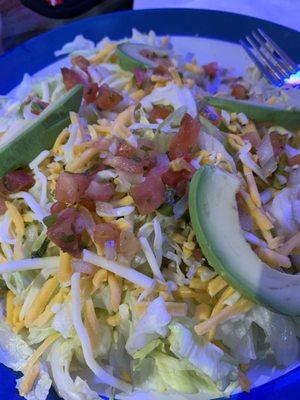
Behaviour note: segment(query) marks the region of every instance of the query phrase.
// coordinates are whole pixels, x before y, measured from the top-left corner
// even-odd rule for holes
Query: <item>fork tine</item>
[[[245,40],[240,40],[239,42],[242,46],[248,55],[252,60],[257,67],[266,78],[270,81],[277,86],[282,85],[282,82],[280,78],[279,78],[275,75],[269,70],[268,70],[260,60],[254,53],[252,49],[249,45]]]
[[[263,30],[259,28],[258,31],[260,35],[264,38],[265,42],[269,45],[270,49],[274,52],[284,61],[291,72],[294,72],[298,70],[298,67],[296,63],[276,44]]]
[[[272,65],[272,69],[277,70],[277,74],[279,75],[280,74],[282,79],[290,77],[291,73],[291,71],[284,61],[282,61],[281,58],[275,57],[274,54],[266,43],[260,36],[258,33],[254,32],[251,33],[258,44],[258,50],[268,64]]]

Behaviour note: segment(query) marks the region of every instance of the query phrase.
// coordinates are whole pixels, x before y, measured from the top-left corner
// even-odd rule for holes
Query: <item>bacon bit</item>
[[[140,249],[140,243],[139,241],[131,231],[127,230],[122,230],[120,234],[119,249],[120,253],[129,261],[133,260],[132,259],[135,255]]]
[[[192,118],[187,112],[182,119],[179,131],[176,135],[172,140],[170,144],[169,152],[169,156],[171,160],[182,157],[189,161],[192,159],[192,155],[194,151],[198,148],[198,141],[200,130],[200,123],[198,118]]]
[[[123,96],[116,91],[110,88],[107,84],[102,84],[99,88],[97,97],[95,101],[96,106],[100,109],[105,110],[110,110],[114,108],[116,106],[123,100]]]
[[[275,132],[272,132],[270,135],[271,143],[273,147],[275,157],[276,156],[281,156],[285,149],[285,147],[283,141],[284,140],[282,136],[279,134]]]
[[[172,110],[169,106],[159,105],[154,105],[151,111],[149,116],[150,122],[155,122],[159,119],[165,120],[172,112]]]
[[[89,198],[82,198],[79,203],[80,205],[84,207],[91,212],[95,212],[96,210],[96,206],[95,201]]]
[[[145,179],[145,181],[132,187],[131,192],[132,196],[140,214],[144,215],[149,214],[155,211],[158,207],[162,205],[165,200],[165,187],[160,177],[156,175],[150,171]]]
[[[292,157],[287,160],[288,165],[291,166],[299,165],[300,163],[300,154],[298,154]]]
[[[246,87],[241,84],[237,84],[239,83],[235,84],[234,84],[231,89],[232,89],[231,94],[231,95],[237,99],[242,100],[246,99],[250,96],[248,96],[248,91]]]
[[[52,215],[60,213],[60,212],[66,208],[67,208],[66,204],[61,202],[56,202],[51,206],[50,211]]]
[[[209,75],[210,79],[214,79],[216,76],[219,70],[219,66],[217,62],[213,62],[203,65],[203,68],[206,74]]]
[[[119,241],[120,236],[120,232],[116,225],[111,223],[101,223],[97,225],[96,225],[94,233],[94,239],[96,243],[102,245],[100,246],[104,246],[107,241],[111,241],[112,240],[118,243]]]
[[[7,210],[6,203],[5,205],[6,200],[1,194],[0,196],[0,216],[4,215]]]
[[[142,68],[137,67],[137,68],[133,69],[135,70],[133,71],[136,83],[139,88],[146,82],[147,78],[147,70]]]
[[[87,73],[88,71],[88,66],[90,66],[90,61],[86,59],[86,58],[81,55],[79,55],[71,58],[71,62],[73,66],[77,66],[82,70]]]
[[[76,221],[80,216],[79,211],[74,208],[67,208],[59,213],[56,220],[52,226],[48,229],[47,234],[50,240],[63,250],[64,252],[69,253],[76,257],[80,256],[80,235],[76,233],[75,226]]]
[[[22,190],[26,190],[33,186],[35,182],[33,176],[29,173],[23,170],[19,169],[8,173],[3,177],[2,182],[5,190],[9,191],[7,192],[13,193],[18,192]]]
[[[131,158],[135,156],[136,156],[137,149],[125,142],[124,141],[119,147],[117,151],[117,156],[125,157],[127,158]]]
[[[87,104],[93,103],[96,101],[98,92],[98,84],[96,83],[90,83],[89,85],[84,87],[83,97]]]
[[[83,174],[72,174],[67,172],[63,172],[63,173],[59,175],[56,185],[56,199],[60,202],[64,203],[73,204],[78,203],[83,196],[85,192],[89,185],[89,177]]]
[[[67,90],[69,90],[71,89],[78,84],[82,84],[82,85],[86,86],[87,84],[86,80],[78,73],[73,70],[66,67],[63,67],[61,70],[62,75],[64,84]]]
[[[104,164],[114,168],[115,169],[135,174],[143,173],[144,169],[144,167],[141,159],[135,160],[120,156],[108,156],[108,157],[104,159]]]
[[[115,191],[115,186],[111,183],[100,183],[95,180],[93,180],[89,185],[86,191],[85,192],[85,196],[90,199],[95,201],[99,201],[106,202],[110,200],[113,195]]]
[[[202,252],[201,252],[200,248],[197,248],[193,250],[192,255],[195,259],[197,261],[201,261],[203,258]]]

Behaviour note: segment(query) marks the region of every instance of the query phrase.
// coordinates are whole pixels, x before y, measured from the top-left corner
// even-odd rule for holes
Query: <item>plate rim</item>
[[[17,85],[28,70],[33,74],[47,65],[61,58],[54,56],[52,45],[51,50],[46,52],[41,51],[41,43],[54,41],[56,50],[67,41],[71,39],[82,30],[81,26],[91,34],[93,29],[97,30],[97,24],[99,20],[108,24],[112,21],[119,21],[124,22],[119,31],[109,36],[118,37],[124,37],[132,27],[148,30],[155,24],[155,30],[158,34],[168,34],[176,36],[173,31],[177,30],[177,35],[185,36],[195,36],[197,32],[194,23],[197,19],[207,21],[211,20],[215,23],[231,22],[230,27],[226,33],[226,40],[217,33],[220,31],[210,31],[211,35],[206,35],[201,25],[199,29],[202,37],[222,40],[227,42],[238,43],[239,36],[237,32],[249,33],[250,28],[259,26],[285,40],[288,36],[292,39],[290,45],[290,52],[293,56],[297,55],[297,42],[300,48],[300,33],[290,28],[258,18],[229,12],[199,9],[175,8],[155,9],[122,11],[95,16],[72,22],[39,35],[29,40],[0,56],[0,69],[2,77],[0,83],[0,93],[7,93]],[[300,366],[273,380],[251,390],[250,394],[240,393],[232,396],[232,400],[253,400],[264,396],[265,400],[284,400],[289,396],[293,396],[296,390],[300,388]],[[14,379],[18,374],[1,365],[3,378]],[[172,19],[172,32],[169,30],[170,19],[174,18],[181,22],[188,18],[189,24],[176,25]],[[2,396],[8,395],[7,400],[11,400],[12,390],[1,393],[1,399],[6,400]],[[11,68],[19,66],[16,76],[10,77]],[[51,393],[47,400],[55,400],[59,398]],[[32,57],[41,57],[39,61],[32,64]],[[102,31],[99,35],[98,40],[104,36]],[[92,35],[87,34],[87,38],[93,40]],[[234,22],[240,22],[239,27],[235,26]],[[160,20],[164,22],[163,26],[159,26]],[[300,62],[300,53],[296,61]],[[15,400],[22,398],[16,396]],[[151,22],[156,17],[155,23]],[[276,42],[279,39],[275,37]]]

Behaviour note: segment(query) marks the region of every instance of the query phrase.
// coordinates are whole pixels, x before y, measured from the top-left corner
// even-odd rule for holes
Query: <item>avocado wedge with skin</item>
[[[135,68],[141,68],[146,69],[155,67],[156,65],[155,61],[148,58],[141,54],[142,51],[146,51],[150,54],[154,54],[160,57],[166,56],[167,52],[160,48],[152,46],[139,43],[122,43],[117,46],[116,55],[118,59],[119,64],[122,69],[133,72]]]
[[[251,119],[255,121],[262,122],[267,122],[281,126],[289,128],[300,128],[300,110],[290,110],[284,109],[277,107],[273,107],[256,103],[250,101],[242,100],[238,100],[225,98],[210,96],[205,96],[204,99],[207,103],[218,108],[226,110],[232,112],[241,112],[247,115]]]
[[[240,185],[238,179],[215,166],[204,166],[197,171],[192,179],[189,191],[189,210],[192,223],[199,245],[209,264],[232,286],[246,297],[253,301],[263,305],[272,310],[287,315],[300,316],[300,275],[292,275],[283,273],[271,268],[262,261],[251,248],[244,238],[240,225],[236,197]]]
[[[46,108],[37,119],[28,126],[15,138],[1,147],[0,148],[0,179],[8,172],[23,166],[27,166],[31,161],[43,151],[51,149],[62,130],[70,124],[70,119],[69,115],[70,111],[78,112],[81,103],[83,92],[83,86],[77,85],[65,94],[59,99]]]

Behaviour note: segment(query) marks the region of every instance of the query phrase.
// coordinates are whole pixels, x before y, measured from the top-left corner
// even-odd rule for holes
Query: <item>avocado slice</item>
[[[154,68],[156,65],[155,58],[151,59],[141,54],[144,51],[151,54],[161,57],[168,55],[167,51],[163,50],[163,49],[148,45],[137,43],[122,43],[117,46],[116,55],[118,59],[120,65],[122,69],[133,72],[135,68],[144,68],[142,69]]]
[[[291,110],[284,109],[277,107],[273,107],[256,103],[249,101],[243,100],[239,100],[217,97],[209,96],[205,96],[204,99],[208,103],[218,108],[226,110],[232,112],[241,112],[247,115],[251,119],[261,122],[267,122],[290,128],[300,128],[300,110]]]
[[[199,244],[210,265],[233,287],[249,299],[265,306],[274,311],[288,315],[300,316],[300,275],[290,275],[271,268],[262,261],[251,248],[244,238],[240,225],[236,201],[235,197],[240,185],[239,180],[216,166],[204,166],[197,171],[192,179],[189,191],[189,210],[192,223]]]
[[[59,99],[47,107],[38,118],[28,125],[19,135],[9,142],[0,147],[0,179],[8,172],[23,166],[27,166],[30,162],[44,150],[51,149],[54,144],[56,139],[63,129],[70,124],[70,119],[69,115],[70,111],[78,112],[81,103],[83,92],[83,86],[77,85],[65,94]]]

